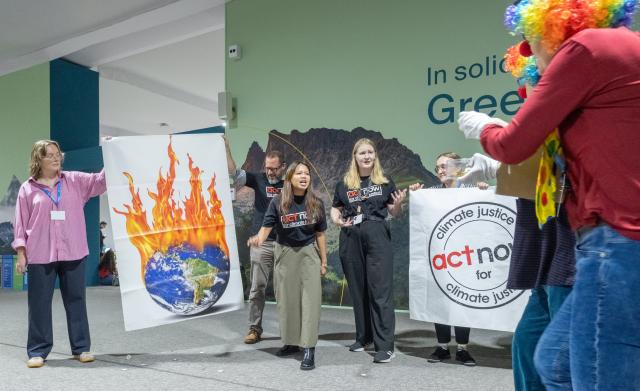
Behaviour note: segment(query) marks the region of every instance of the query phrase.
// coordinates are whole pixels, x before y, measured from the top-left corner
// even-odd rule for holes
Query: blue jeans
[[[548,390],[625,390],[636,389],[640,383],[640,308],[637,301],[640,290],[640,241],[630,239],[621,235],[607,225],[601,225],[577,233],[576,262],[577,272],[575,284],[571,293],[541,338],[535,354],[535,365],[542,380]]]
[[[571,287],[563,286],[548,286],[544,285],[531,290],[531,295],[514,333],[512,345],[512,361],[515,389],[517,391],[544,391],[545,389],[534,366],[534,353],[539,340],[545,330],[560,308],[565,299],[571,291]]]

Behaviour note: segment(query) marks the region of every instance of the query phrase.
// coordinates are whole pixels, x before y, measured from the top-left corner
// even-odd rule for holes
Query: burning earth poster
[[[102,146],[108,186],[108,196],[120,283],[125,330],[133,330],[181,321],[197,316],[204,316],[239,309],[242,305],[243,296],[224,142],[220,134],[199,134],[191,135],[122,137],[110,140]]]

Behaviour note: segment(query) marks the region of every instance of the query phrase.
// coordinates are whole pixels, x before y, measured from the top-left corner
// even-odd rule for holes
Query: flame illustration
[[[217,245],[229,258],[229,251],[225,237],[225,223],[221,208],[222,203],[219,199],[215,190],[215,174],[212,178],[207,190],[210,197],[208,203],[202,195],[202,182],[200,178],[202,171],[195,166],[191,156],[187,154],[189,160],[190,182],[190,195],[182,202],[183,207],[173,199],[174,193],[175,167],[179,162],[173,149],[170,138],[167,151],[169,159],[169,169],[165,177],[159,168],[156,194],[147,188],[148,195],[154,200],[155,204],[152,209],[152,227],[147,221],[147,214],[143,206],[138,190],[134,190],[134,178],[127,172],[122,173],[127,177],[132,198],[132,205],[125,204],[126,212],[112,208],[117,213],[126,216],[126,228],[131,242],[137,249],[140,254],[141,260],[142,276],[144,277],[146,262],[157,252],[166,253],[169,247],[176,246],[188,243],[199,251],[203,250],[205,245]]]

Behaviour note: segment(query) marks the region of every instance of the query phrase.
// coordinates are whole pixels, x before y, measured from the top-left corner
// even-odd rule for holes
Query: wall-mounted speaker
[[[223,91],[218,93],[218,115],[220,119],[225,120],[230,120],[234,118],[234,113],[232,103],[232,98],[231,93],[227,91]]]

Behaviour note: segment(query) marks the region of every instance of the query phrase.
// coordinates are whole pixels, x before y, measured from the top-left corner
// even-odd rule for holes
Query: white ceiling
[[[25,55],[87,33],[128,19],[133,16],[145,13],[176,1],[177,0],[114,0],[110,1],[94,0],[0,0],[0,47],[0,62],[18,56]]]
[[[221,124],[217,114],[217,93],[224,90],[224,63],[225,49],[224,26],[224,5],[227,0],[9,0],[0,0],[0,76],[21,69],[61,57],[96,70],[100,73],[100,135],[158,134],[197,129]]]

